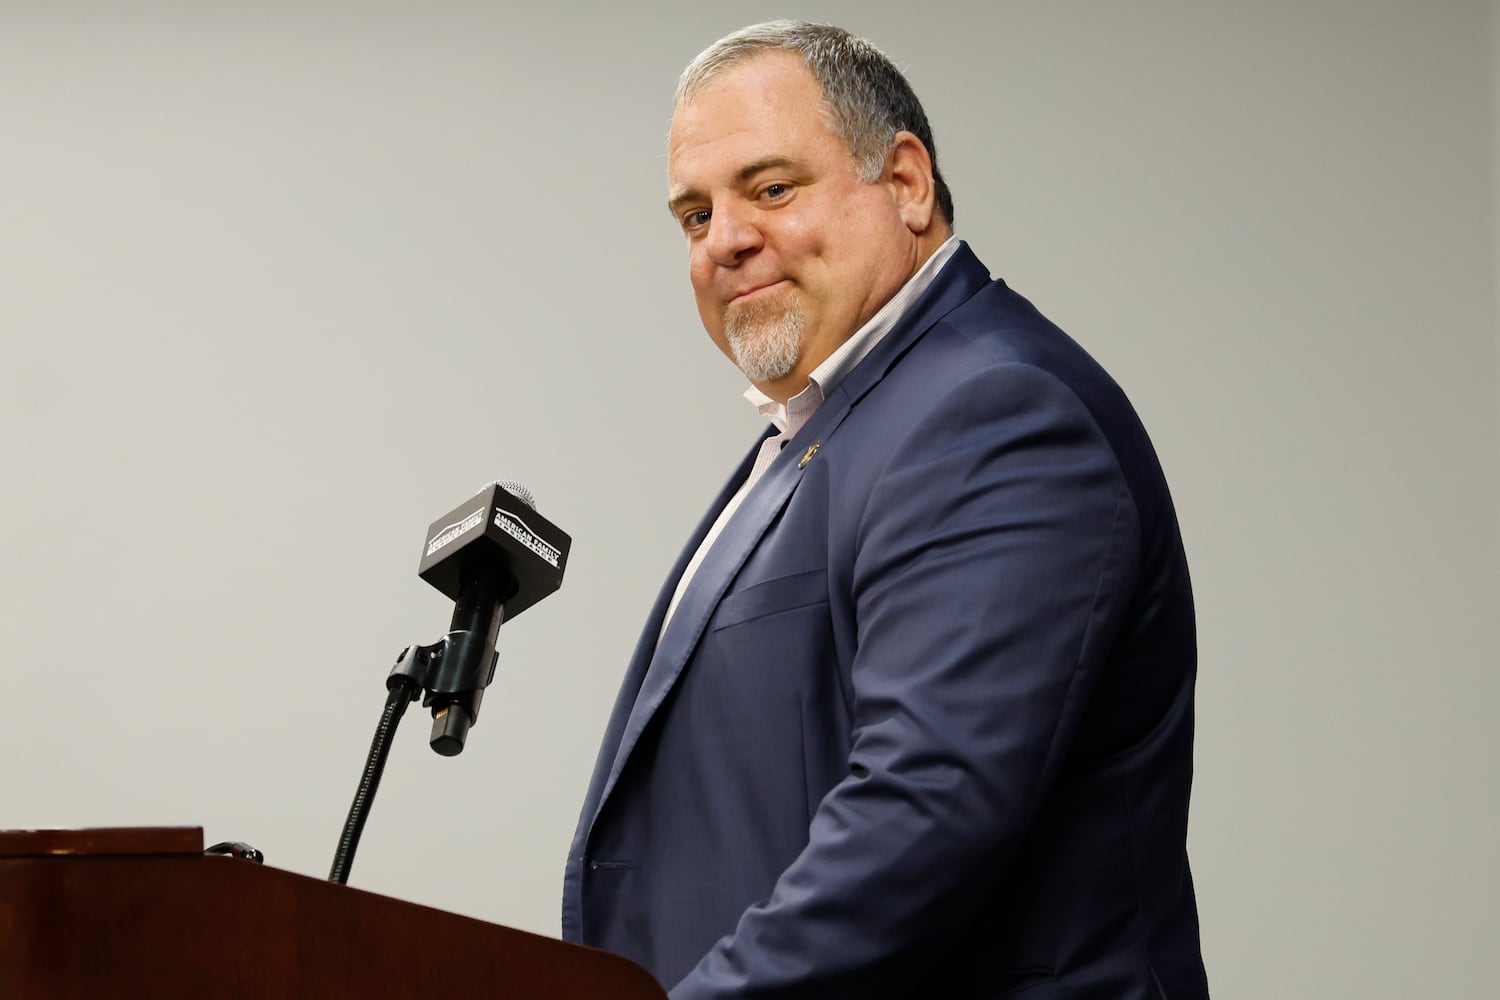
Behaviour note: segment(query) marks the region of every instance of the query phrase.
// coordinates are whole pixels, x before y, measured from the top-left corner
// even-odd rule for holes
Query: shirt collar
[[[762,416],[768,419],[784,434],[790,427],[798,429],[843,379],[889,332],[915,301],[931,284],[942,268],[956,252],[960,244],[956,235],[948,238],[919,269],[873,317],[842,344],[810,374],[808,385],[784,406],[752,385],[743,394]]]

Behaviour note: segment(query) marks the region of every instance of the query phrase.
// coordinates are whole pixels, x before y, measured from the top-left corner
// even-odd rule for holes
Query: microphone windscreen
[[[514,481],[504,480],[493,480],[483,485],[476,493],[481,493],[493,486],[498,486],[515,496],[533,510],[537,509],[535,498],[532,492],[525,486]]]

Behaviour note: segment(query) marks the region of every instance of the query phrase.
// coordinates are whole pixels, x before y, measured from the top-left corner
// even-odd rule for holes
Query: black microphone
[[[476,496],[437,520],[428,529],[418,576],[455,601],[449,633],[429,652],[423,705],[431,707],[434,721],[429,743],[437,753],[451,757],[462,751],[469,728],[475,723],[485,688],[493,679],[497,657],[496,641],[501,622],[513,618],[560,587],[571,542],[570,536],[536,512],[530,492],[517,484],[497,481],[482,488]]]

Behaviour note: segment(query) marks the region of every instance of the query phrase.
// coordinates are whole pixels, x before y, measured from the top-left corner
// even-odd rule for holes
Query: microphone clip
[[[386,680],[387,690],[393,692],[400,688],[406,689],[407,701],[415,701],[421,696],[423,707],[431,707],[433,720],[429,741],[433,750],[443,756],[455,756],[463,750],[469,730],[476,721],[485,690],[494,677],[498,653],[491,650],[485,675],[478,683],[456,690],[441,690],[444,664],[465,659],[454,653],[475,640],[471,632],[458,631],[446,634],[432,645],[410,645],[400,653]]]

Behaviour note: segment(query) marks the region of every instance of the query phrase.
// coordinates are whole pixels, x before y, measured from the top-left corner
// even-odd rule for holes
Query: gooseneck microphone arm
[[[330,881],[345,884],[371,806],[399,723],[408,705],[419,696],[421,684],[408,675],[394,672],[387,680],[389,693],[370,748],[358,788],[344,825],[329,876]],[[403,659],[417,656],[420,647],[412,646],[402,653],[397,662],[397,669],[401,667]]]
[[[401,653],[387,678],[388,697],[339,841],[329,880],[345,883],[398,726],[408,705],[420,697],[433,713],[430,747],[443,756],[453,756],[463,751],[469,729],[475,724],[484,691],[494,677],[499,626],[559,587],[572,539],[536,512],[529,492],[513,483],[491,483],[476,496],[430,526],[418,575],[455,601],[449,632],[433,645],[412,645]]]

